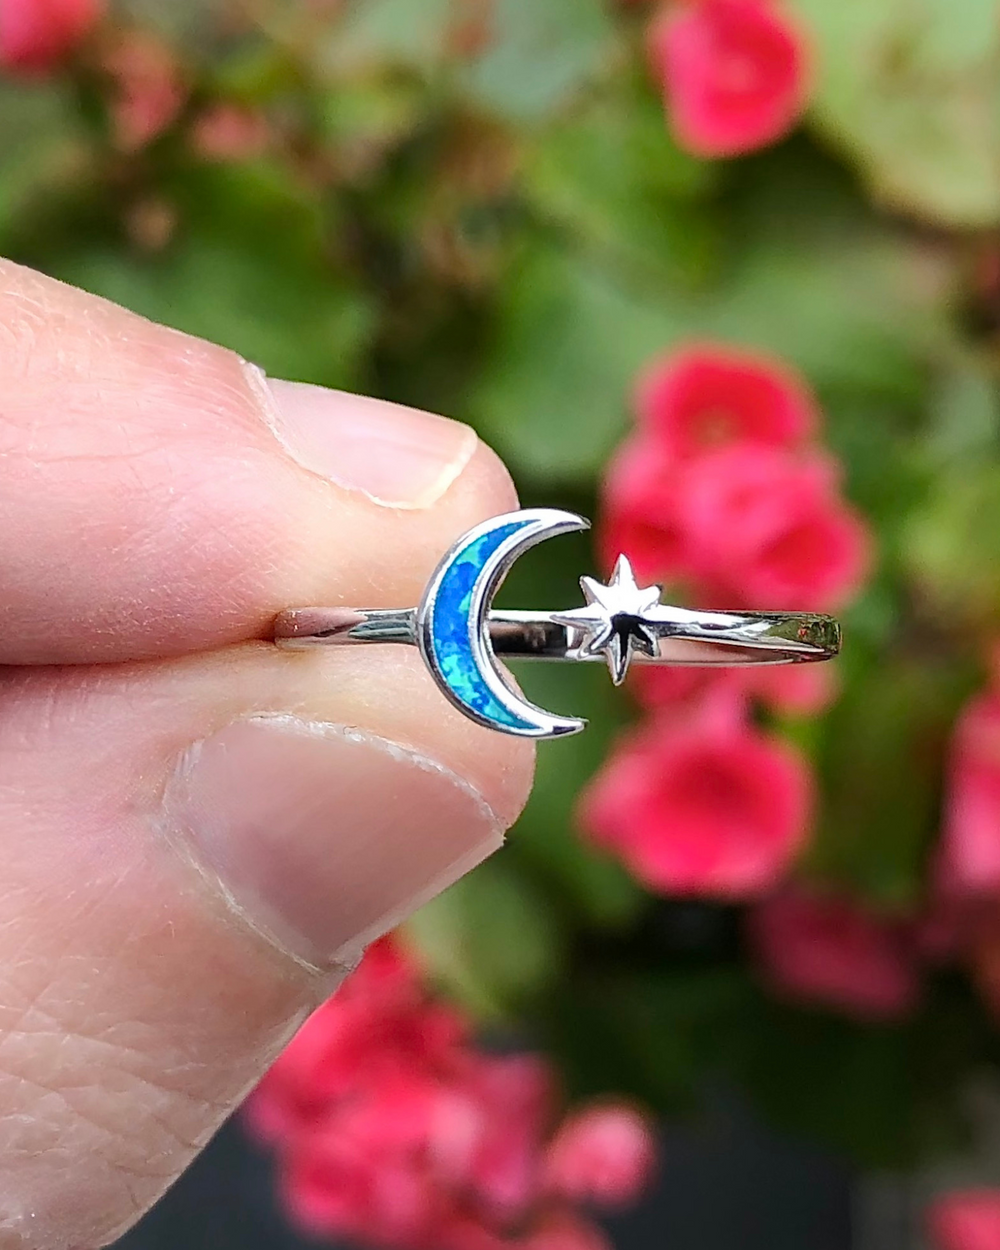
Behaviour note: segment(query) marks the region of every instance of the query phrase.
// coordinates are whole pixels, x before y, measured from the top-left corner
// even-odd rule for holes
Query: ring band
[[[281,612],[274,624],[274,640],[279,646],[296,649],[356,643],[418,646],[428,670],[446,697],[473,721],[496,730],[540,739],[578,732],[586,723],[577,718],[554,715],[522,698],[494,662],[497,657],[570,661],[605,660],[615,684],[621,684],[632,662],[679,665],[744,665],[825,661],[839,653],[840,627],[832,617],[805,613],[704,611],[661,604],[659,586],[639,587],[626,556],[620,556],[607,585],[587,576],[580,579],[586,605],[563,611],[498,610],[491,607],[493,595],[519,554],[550,536],[590,528],[586,518],[556,509],[536,508],[497,516],[460,536],[439,563],[417,607],[405,609],[361,609],[337,607],[302,607]]]
[[[675,626],[658,637],[658,652],[655,658],[639,651],[632,661],[643,664],[740,666],[826,660],[835,657],[840,647],[840,627],[831,616],[800,613],[753,612],[733,613],[698,611],[677,607],[666,609],[676,614]],[[417,609],[309,608],[286,610],[275,620],[275,641],[286,649],[302,649],[342,643],[386,643],[417,645]],[[499,658],[565,661],[603,661],[601,654],[581,652],[586,632],[553,619],[558,613],[490,609],[487,620],[492,651]]]

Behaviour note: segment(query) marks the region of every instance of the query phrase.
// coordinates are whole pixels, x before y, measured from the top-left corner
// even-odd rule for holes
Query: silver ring
[[[661,604],[660,586],[638,587],[628,557],[620,555],[607,585],[587,576],[580,579],[586,605],[562,611],[495,610],[491,601],[507,572],[522,553],[550,536],[588,529],[590,522],[575,513],[536,507],[495,517],[463,534],[442,558],[416,609],[360,609],[336,607],[308,607],[285,610],[275,620],[274,641],[283,648],[297,648],[358,643],[417,645],[431,674],[446,697],[469,718],[488,728],[530,738],[549,738],[579,732],[587,723],[579,718],[557,716],[529,702],[514,690],[496,664],[495,657],[568,661],[606,661],[614,684],[621,684],[631,663],[733,666],[821,661],[834,657],[840,649],[840,626],[830,616],[801,613],[701,611]]]

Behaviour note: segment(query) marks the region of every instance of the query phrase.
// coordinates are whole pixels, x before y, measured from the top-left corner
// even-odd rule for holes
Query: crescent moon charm
[[[577,514],[539,507],[501,516],[484,523],[465,534],[445,555],[430,581],[416,615],[417,642],[429,670],[448,699],[466,715],[484,726],[520,736],[546,738],[576,733],[586,727],[584,720],[552,715],[516,694],[496,666],[488,619],[492,598],[517,556],[548,537],[589,528],[589,521]]]
[[[286,649],[350,643],[417,645],[431,676],[447,699],[471,720],[490,729],[531,738],[553,738],[575,733],[586,727],[582,719],[555,715],[523,699],[497,665],[497,657],[606,662],[615,685],[622,683],[632,662],[681,665],[734,665],[790,663],[829,660],[840,651],[840,628],[830,616],[766,611],[703,611],[662,604],[659,586],[638,586],[627,556],[620,555],[607,585],[589,576],[580,579],[585,605],[560,611],[493,610],[492,599],[510,567],[523,552],[549,537],[589,528],[589,521],[575,513],[536,507],[495,517],[462,535],[442,558],[416,608],[374,609],[308,607],[284,611],[275,619],[274,641]]]

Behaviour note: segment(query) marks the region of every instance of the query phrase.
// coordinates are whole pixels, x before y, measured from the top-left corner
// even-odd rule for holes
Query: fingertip
[[[514,510],[519,506],[518,493],[508,468],[492,447],[479,438],[464,471],[455,481],[451,489],[458,496],[476,502],[483,511],[483,518]]]

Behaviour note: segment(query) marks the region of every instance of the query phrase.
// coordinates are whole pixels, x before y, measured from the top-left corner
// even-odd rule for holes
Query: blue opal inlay
[[[496,724],[518,729],[534,729],[536,725],[513,713],[498,700],[488,686],[477,664],[472,648],[470,630],[478,628],[478,622],[470,620],[471,603],[477,580],[486,564],[505,540],[531,522],[521,521],[509,522],[473,540],[453,558],[438,587],[431,619],[431,645],[436,663],[448,685],[461,700],[480,715]]]

